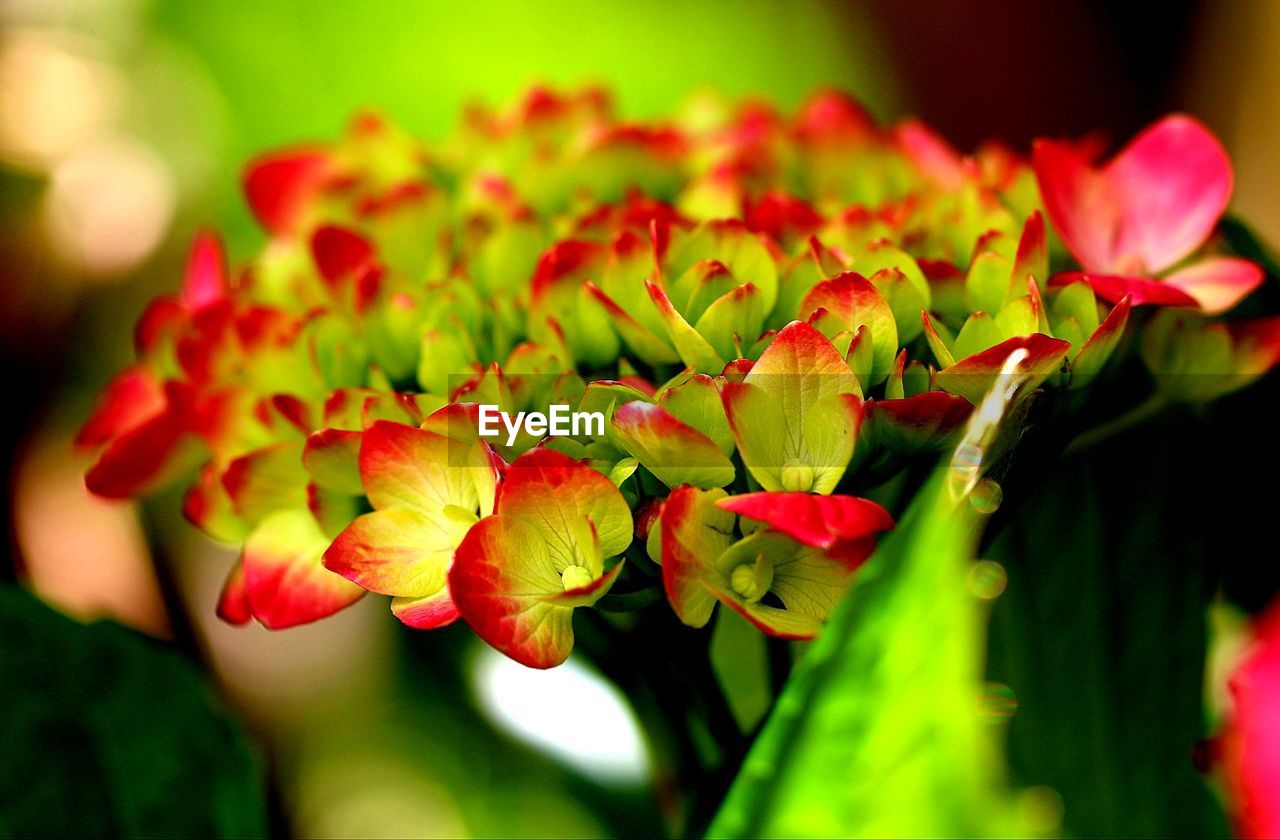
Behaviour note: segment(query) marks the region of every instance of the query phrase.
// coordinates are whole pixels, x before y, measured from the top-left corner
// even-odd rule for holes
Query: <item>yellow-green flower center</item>
[[[798,459],[794,458],[787,461],[781,469],[780,480],[784,490],[795,492],[807,492],[811,490],[814,482],[814,472],[813,467]]]
[[[565,591],[575,590],[589,585],[595,580],[588,570],[582,566],[576,565],[570,565],[565,568],[561,574],[562,582]]]
[[[773,581],[773,563],[766,557],[760,554],[754,564],[743,563],[735,567],[730,574],[730,584],[734,592],[749,602],[758,602],[769,591]]]

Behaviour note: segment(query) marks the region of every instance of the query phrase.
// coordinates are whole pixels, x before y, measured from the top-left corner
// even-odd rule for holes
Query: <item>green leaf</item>
[[[938,473],[917,499],[894,534],[878,550],[793,675],[709,831],[711,837],[1027,836],[1033,827],[1020,820],[1003,785],[1003,772],[991,726],[979,713],[982,690],[984,608],[968,584],[980,518],[967,501],[953,502],[944,471]]]
[[[227,717],[190,663],[162,644],[107,621],[84,626],[61,615],[14,586],[0,586],[0,634],[10,642],[0,649],[0,673],[5,719],[0,731],[0,836],[265,837],[268,831],[259,773],[241,730]]]
[[[977,255],[971,263],[966,279],[966,301],[971,311],[982,311],[993,315],[1003,310],[1011,290],[1013,270],[1011,260],[995,252],[989,251]]]

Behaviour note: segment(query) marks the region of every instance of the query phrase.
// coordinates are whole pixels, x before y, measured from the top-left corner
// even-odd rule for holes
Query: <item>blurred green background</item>
[[[0,743],[0,835],[37,833],[352,836],[653,835],[672,806],[668,779],[647,783],[649,760],[628,704],[585,666],[534,676],[479,648],[463,630],[423,634],[404,631],[371,599],[323,623],[278,634],[222,626],[211,611],[230,557],[180,520],[176,494],[152,500],[144,512],[88,498],[68,443],[98,387],[129,359],[131,326],[148,298],[175,286],[189,237],[201,225],[219,228],[240,258],[263,242],[239,195],[244,160],[265,149],[338,135],[354,110],[374,106],[416,135],[442,138],[468,100],[507,103],[532,83],[607,84],[624,116],[660,116],[701,88],[765,97],[787,111],[820,85],[850,89],[884,120],[917,112],[965,148],[992,134],[1024,146],[1032,136],[1104,128],[1120,139],[1160,112],[1182,106],[1201,114],[1227,140],[1241,178],[1236,204],[1273,238],[1279,235],[1273,139],[1280,126],[1280,6],[1176,0],[1156,19],[1100,2],[938,4],[920,0],[836,3],[759,0],[585,4],[565,0],[468,2],[245,0],[0,0],[0,358],[8,383],[2,442],[8,561],[0,565],[0,701],[9,716]],[[756,676],[764,654],[757,637],[728,622],[717,640],[719,661]],[[746,678],[735,713],[748,724],[760,716],[762,688]],[[116,621],[82,627],[18,591],[17,581],[74,619]]]

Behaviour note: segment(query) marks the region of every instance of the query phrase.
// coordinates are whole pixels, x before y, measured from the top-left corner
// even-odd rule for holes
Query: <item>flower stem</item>
[[[1156,414],[1168,404],[1166,399],[1159,392],[1155,392],[1142,402],[1123,414],[1085,431],[1073,439],[1064,450],[1064,454],[1070,454],[1086,450],[1114,436],[1139,425]]]

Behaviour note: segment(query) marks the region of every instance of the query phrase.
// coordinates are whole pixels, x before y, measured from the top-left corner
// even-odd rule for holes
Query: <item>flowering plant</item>
[[[138,361],[108,384],[78,443],[99,453],[86,478],[95,494],[131,498],[193,473],[183,511],[212,538],[242,546],[216,609],[226,621],[283,628],[321,619],[374,592],[403,624],[426,630],[462,620],[486,643],[523,664],[541,669],[564,663],[584,629],[596,640],[587,652],[610,675],[628,666],[608,641],[654,631],[692,639],[718,615],[736,614],[773,640],[820,640],[784,690],[815,692],[822,661],[847,649],[855,610],[883,610],[910,585],[947,603],[945,569],[970,568],[983,516],[995,510],[1027,429],[1053,426],[1084,449],[1115,428],[1089,424],[1100,408],[1126,424],[1166,403],[1204,403],[1259,379],[1280,360],[1280,317],[1230,317],[1264,281],[1264,267],[1235,253],[1218,228],[1232,190],[1232,168],[1216,138],[1191,117],[1161,119],[1104,164],[1091,141],[1041,140],[1028,155],[992,142],[965,156],[915,119],[884,127],[844,94],[820,92],[792,116],[762,104],[701,100],[670,122],[638,123],[617,119],[604,93],[534,90],[509,110],[470,109],[450,140],[428,147],[374,114],[359,115],[342,141],[273,152],[249,163],[243,186],[268,242],[249,262],[231,269],[215,233],[196,237],[178,294],[151,303],[136,328]],[[795,710],[780,702],[713,830],[726,834],[807,832],[774,813],[749,821],[752,760],[770,753]],[[710,764],[733,771],[750,743],[706,673],[693,676],[721,752]],[[489,413],[549,412],[554,405],[605,419],[555,436],[530,428],[490,438],[480,420]],[[695,829],[712,814],[693,797],[684,812]],[[1121,374],[1137,359],[1152,375],[1134,387]],[[721,793],[732,772],[700,785]],[[815,833],[849,828],[835,815]],[[925,480],[940,460],[947,478]]]

